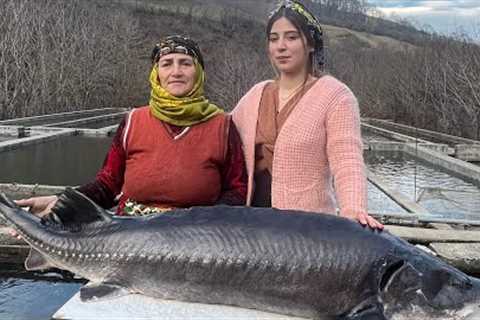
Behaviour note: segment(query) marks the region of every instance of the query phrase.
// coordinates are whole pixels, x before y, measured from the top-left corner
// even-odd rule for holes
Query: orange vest
[[[123,199],[130,199],[148,206],[167,207],[188,207],[196,205],[213,205],[220,196],[222,183],[221,167],[225,162],[227,147],[229,120],[225,114],[218,115],[205,122],[190,127],[189,130],[175,139],[167,129],[166,124],[153,116],[148,106],[136,109],[132,112],[125,131],[124,146],[126,153],[126,164],[122,194]]]

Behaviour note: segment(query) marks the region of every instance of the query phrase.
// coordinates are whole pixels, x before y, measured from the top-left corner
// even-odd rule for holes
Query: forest
[[[205,57],[207,77],[207,96],[211,101],[228,110],[232,109],[243,94],[255,83],[275,76],[265,51],[266,41],[265,28],[266,18],[275,1],[193,0],[144,0],[2,0],[0,4],[0,120],[27,116],[104,107],[133,107],[147,104],[149,96],[148,75],[151,67],[149,56],[154,45],[161,37],[171,34],[186,34],[198,41]],[[318,16],[326,31],[327,71],[348,84],[359,99],[362,116],[388,119],[415,126],[480,140],[480,46],[462,32],[449,37],[417,29],[407,21],[393,22],[385,19],[365,0],[305,0],[306,5]]]

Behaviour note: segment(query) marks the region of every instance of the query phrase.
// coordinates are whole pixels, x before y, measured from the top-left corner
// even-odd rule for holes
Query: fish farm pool
[[[40,126],[51,125],[56,123],[68,121],[79,120],[87,117],[102,116],[115,113],[121,112],[121,109],[112,108],[114,109],[103,109],[85,110],[81,112],[73,112],[69,114],[59,114],[58,116],[52,115],[48,117],[29,118],[0,121],[0,125],[14,121],[14,125],[31,126]]]
[[[391,189],[399,191],[408,198],[427,209],[433,217],[453,219],[480,220],[480,185],[463,177],[458,176],[443,169],[433,165],[428,162],[410,155],[404,152],[365,152],[365,162],[370,171],[382,179]]]
[[[103,120],[104,121],[91,122],[83,124],[78,125],[62,126],[63,127],[77,128],[94,129],[98,129],[112,126],[117,125],[121,122],[122,118],[111,118],[113,119]]]
[[[388,138],[382,135],[370,132],[366,130],[362,130],[362,139],[368,143],[375,142],[398,142],[398,141],[392,138]]]
[[[67,302],[79,289],[85,281],[72,278],[70,274],[53,272],[45,273],[35,273],[24,271],[21,266],[4,265],[0,265],[0,319],[17,320],[48,320],[52,318],[53,314]]]
[[[368,186],[368,208],[369,212],[373,212],[382,214],[389,213],[407,213],[407,211],[390,198],[384,193],[369,181]]]
[[[0,135],[0,142],[7,141],[11,140],[18,139],[17,137],[13,136],[4,135]]]
[[[57,185],[73,186],[83,184],[92,180],[101,166],[112,141],[111,137],[94,138],[79,136],[63,136],[51,141],[32,145],[6,152],[0,152],[0,182],[11,183]]]
[[[412,202],[416,202],[431,212],[432,217],[438,218],[480,220],[480,187],[479,183],[455,175],[405,152],[381,151],[366,151],[364,155],[366,164],[369,170],[380,179],[392,190],[400,192]],[[0,183],[37,184],[63,186],[74,186],[83,184],[92,180],[100,168],[113,139],[108,137],[63,136],[54,140],[32,145],[9,151],[0,152]],[[376,186],[369,182],[368,187],[369,211],[377,213],[405,213],[405,210]]]

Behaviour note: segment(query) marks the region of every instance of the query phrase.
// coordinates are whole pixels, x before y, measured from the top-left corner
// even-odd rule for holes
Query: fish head
[[[112,217],[102,209],[80,193],[72,189],[67,189],[59,198],[51,213],[41,218],[21,208],[4,194],[0,193],[0,219],[4,220],[8,226],[12,227],[32,248],[25,262],[26,270],[44,270],[53,267],[63,269],[63,262],[68,259],[66,253],[72,243],[72,237],[79,239],[93,238],[97,234],[102,233],[106,227],[111,226]]]
[[[480,280],[469,276],[450,266],[429,257],[424,257],[422,264],[406,260],[400,260],[388,265],[384,271],[380,283],[381,298],[384,303],[386,314],[395,319],[480,319]]]
[[[436,309],[443,310],[458,310],[462,309],[466,306],[475,307],[475,306],[480,307],[480,280],[469,276],[456,269],[442,267],[426,272],[422,277],[422,287],[421,291],[429,305]]]
[[[408,292],[402,297],[397,297],[399,304],[395,305],[397,317],[391,317],[395,320],[406,319],[412,320],[417,319],[425,319],[448,320],[452,319],[465,320],[473,320],[480,319],[480,280],[468,276],[453,268],[439,268],[423,273],[419,279],[419,288],[413,294]],[[399,310],[398,305],[403,307]]]
[[[469,320],[475,320],[480,319],[480,303],[475,303],[471,304],[467,304],[459,311],[457,313],[460,318],[460,319]]]

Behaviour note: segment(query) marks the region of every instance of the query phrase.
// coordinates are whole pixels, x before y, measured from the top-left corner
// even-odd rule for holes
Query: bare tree
[[[0,29],[3,35],[0,39],[0,90],[1,118],[5,118],[97,107],[124,104],[131,94],[128,83],[135,66],[132,62],[138,55],[138,25],[128,12],[112,8],[108,10],[97,10],[98,1],[22,0],[5,0],[0,3],[1,20]]]
[[[214,57],[216,62],[212,69],[208,74],[207,89],[212,100],[228,110],[232,109],[244,94],[256,83],[266,79],[271,78],[273,72],[265,53],[261,50],[252,50],[249,48],[243,48],[231,43],[219,50]]]

